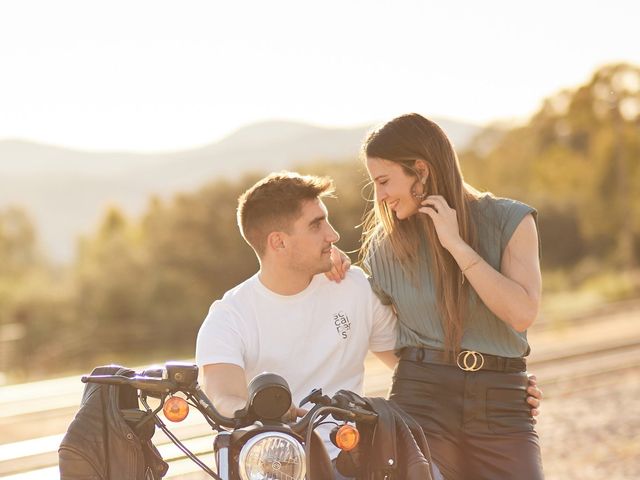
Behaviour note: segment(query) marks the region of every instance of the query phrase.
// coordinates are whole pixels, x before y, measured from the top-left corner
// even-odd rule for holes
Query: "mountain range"
[[[116,204],[132,216],[142,212],[150,195],[154,194],[165,197],[177,192],[193,190],[210,181],[222,177],[232,179],[248,171],[266,172],[284,169],[317,161],[336,161],[357,158],[360,143],[371,125],[349,128],[325,128],[302,123],[279,121],[271,121],[253,124],[240,129],[219,141],[195,149],[157,153],[105,152],[82,151],[21,140],[0,140],[0,209],[9,204],[20,205],[30,214],[37,228],[40,240],[47,255],[58,262],[66,262],[74,257],[76,236],[92,229],[108,205]],[[459,149],[464,149],[481,128],[476,125],[442,119],[436,119]]]

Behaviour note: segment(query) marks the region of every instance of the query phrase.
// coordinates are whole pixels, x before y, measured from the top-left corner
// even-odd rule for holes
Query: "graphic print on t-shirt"
[[[351,324],[347,315],[342,311],[338,312],[333,315],[334,324],[336,328],[337,333],[339,334],[342,339],[347,339],[349,336],[351,328]]]

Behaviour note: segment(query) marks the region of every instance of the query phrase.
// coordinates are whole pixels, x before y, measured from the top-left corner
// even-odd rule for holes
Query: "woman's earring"
[[[426,191],[426,185],[427,177],[422,177],[420,180],[423,186],[423,193],[417,194],[419,193],[412,192],[412,196],[418,200],[422,200],[428,196],[427,192]]]

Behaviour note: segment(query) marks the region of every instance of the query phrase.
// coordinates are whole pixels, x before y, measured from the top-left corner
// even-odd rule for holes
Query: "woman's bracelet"
[[[474,260],[470,263],[470,264],[463,268],[461,268],[462,278],[462,283],[466,282],[465,281],[466,276],[465,272],[467,271],[476,265],[481,261],[481,257],[479,256]]]

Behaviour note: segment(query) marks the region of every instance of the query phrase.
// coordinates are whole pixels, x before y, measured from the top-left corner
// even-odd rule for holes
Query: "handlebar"
[[[144,371],[142,375],[137,375],[130,377],[122,375],[86,375],[81,377],[82,383],[94,383],[110,385],[125,385],[150,394],[170,394],[182,392],[193,397],[197,401],[200,411],[217,424],[223,427],[230,428],[237,426],[237,419],[224,416],[218,412],[211,401],[201,389],[195,380],[187,384],[181,384],[169,378],[163,373],[161,378],[155,376],[158,372],[154,371],[150,377]]]
[[[227,417],[220,414],[211,401],[197,383],[197,367],[190,365],[167,364],[167,368],[148,371],[129,377],[122,375],[86,375],[81,378],[82,383],[94,383],[110,385],[125,385],[150,394],[172,394],[178,392],[182,392],[193,397],[198,404],[198,408],[202,413],[218,425],[227,428],[234,428],[238,426],[241,419]],[[338,393],[332,398],[324,397],[320,400],[297,422],[289,425],[294,432],[300,433],[305,431],[316,414],[333,414],[334,419],[371,424],[377,422],[377,413],[365,409],[343,397]]]

